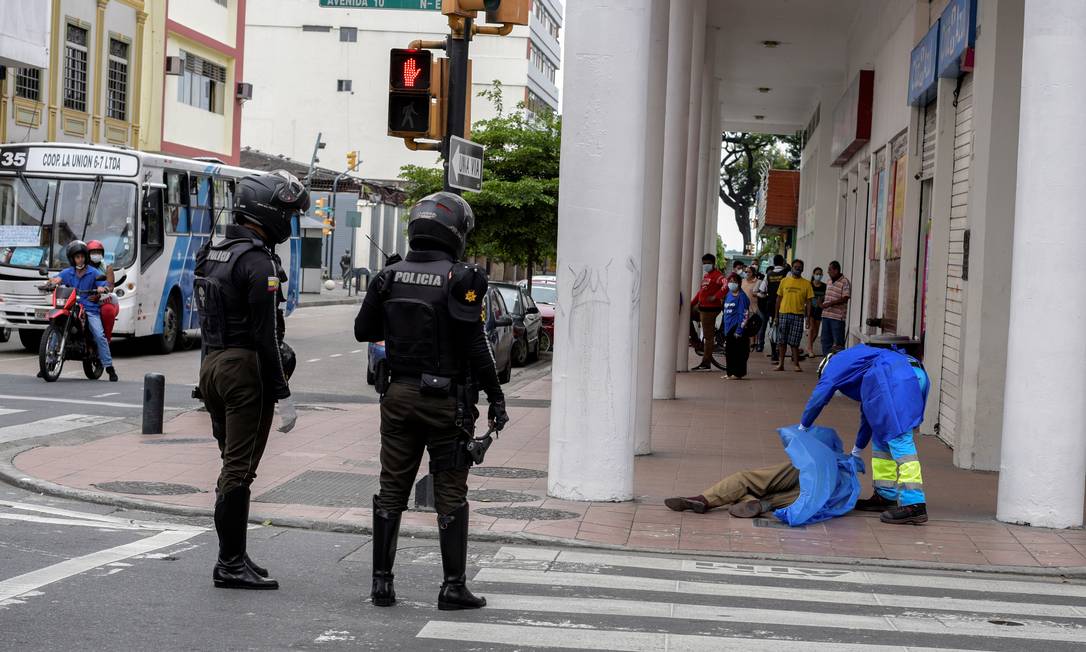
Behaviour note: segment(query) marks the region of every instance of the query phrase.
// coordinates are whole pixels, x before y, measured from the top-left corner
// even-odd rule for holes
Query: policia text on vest
[[[488,420],[493,430],[500,430],[508,420],[492,352],[483,330],[483,304],[489,282],[479,267],[459,262],[474,221],[470,206],[460,196],[443,192],[425,197],[412,208],[408,228],[411,251],[405,260],[388,266],[374,278],[355,322],[355,336],[358,341],[385,341],[390,378],[378,382],[381,399],[381,470],[379,494],[374,497],[373,586],[371,598],[376,606],[391,606],[395,601],[392,572],[401,517],[425,450],[429,453],[429,472],[433,477],[444,577],[438,600],[439,610],[470,609],[485,606],[485,599],[474,596],[465,585],[468,526],[467,477],[473,458],[466,445],[473,440],[479,390],[486,393],[489,403]]]

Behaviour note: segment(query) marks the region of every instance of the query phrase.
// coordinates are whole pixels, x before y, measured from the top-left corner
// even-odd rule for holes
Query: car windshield
[[[73,240],[100,240],[105,248],[104,262],[119,268],[130,266],[135,258],[136,185],[130,183],[87,180],[64,180],[22,177],[0,178],[0,263],[22,267],[39,267],[43,265],[53,270],[68,266],[64,249]]]
[[[514,312],[519,313],[520,309],[519,290],[515,288],[506,286],[497,286],[497,288],[501,294],[504,301],[509,310]]]
[[[557,288],[553,285],[547,285],[533,284],[531,291],[531,296],[537,303],[541,303],[553,305],[557,304]]]

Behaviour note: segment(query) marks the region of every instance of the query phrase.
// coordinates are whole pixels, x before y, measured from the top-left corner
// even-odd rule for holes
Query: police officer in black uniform
[[[291,429],[295,419],[284,361],[292,366],[294,353],[282,342],[284,322],[279,305],[284,299],[280,287],[287,278],[273,249],[291,236],[291,217],[308,208],[309,198],[301,183],[289,173],[279,171],[246,177],[239,182],[235,193],[234,224],[227,226],[224,241],[201,249],[197,256],[195,291],[204,347],[199,390],[212,419],[213,431],[221,450],[222,468],[218,481],[214,520],[219,540],[219,555],[212,575],[216,588],[277,589],[279,584],[248,557],[245,547],[251,484],[268,438],[276,402],[280,402],[282,431]]]
[[[429,452],[429,470],[433,478],[444,578],[438,598],[440,610],[476,609],[486,605],[486,599],[474,596],[465,585],[468,528],[467,475],[473,459],[467,445],[478,446],[473,436],[478,390],[485,391],[489,402],[488,422],[492,431],[501,431],[508,419],[493,356],[483,330],[483,300],[489,287],[484,270],[459,261],[474,223],[473,211],[461,196],[441,191],[421,199],[411,210],[408,228],[410,251],[404,261],[387,266],[373,280],[354,324],[357,341],[385,341],[390,379],[378,379],[381,395],[381,487],[373,502],[373,579],[371,599],[376,606],[391,606],[395,601],[392,572],[401,517],[425,449]]]

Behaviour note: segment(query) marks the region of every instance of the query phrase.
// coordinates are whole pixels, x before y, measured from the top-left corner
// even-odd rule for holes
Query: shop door
[[[889,172],[887,176],[888,188],[886,204],[885,234],[881,244],[883,250],[885,270],[884,302],[881,328],[884,333],[900,335],[897,321],[899,309],[901,270],[902,233],[905,216],[905,201],[908,177],[907,130],[895,138],[890,147],[890,159],[887,166]]]

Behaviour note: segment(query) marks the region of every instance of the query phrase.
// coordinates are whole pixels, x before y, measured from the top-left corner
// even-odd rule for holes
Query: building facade
[[[435,165],[436,153],[407,151],[401,140],[387,137],[387,102],[389,50],[404,47],[414,39],[440,40],[448,31],[447,20],[439,11],[441,2],[429,2],[428,10],[380,9],[374,1],[346,0],[336,7],[321,7],[317,1],[261,0],[251,2],[246,20],[247,81],[253,84],[254,99],[247,104],[242,126],[242,140],[247,146],[308,162],[319,131],[327,147],[320,152],[322,166],[343,168],[347,151],[360,151],[360,173],[368,178],[397,179],[403,164]],[[476,36],[470,47],[473,86],[470,111],[472,122],[496,115],[492,102],[478,93],[491,88],[495,80],[501,81],[503,109],[511,110],[520,102],[557,109],[559,96],[556,80],[561,61],[562,4],[557,0],[534,0],[529,26],[516,26],[508,37]]]
[[[0,56],[6,69],[0,84],[0,142],[48,141],[115,144],[135,147],[141,137],[140,106],[143,97],[141,79],[142,50],[147,16],[143,0],[52,0],[48,1],[6,3],[0,13]],[[19,50],[24,53],[5,58],[4,51]],[[43,41],[47,57],[41,57]]]
[[[1086,479],[1086,350],[1078,343],[1086,296],[1046,272],[1076,259],[1086,228],[1079,216],[1085,135],[1077,124],[1086,96],[1086,5],[1055,0],[757,0],[606,0],[570,5],[559,220],[559,302],[575,335],[558,333],[554,362],[548,492],[557,497],[582,500],[625,500],[631,497],[634,454],[651,452],[649,398],[676,398],[675,374],[687,367],[685,300],[697,281],[695,252],[713,229],[721,131],[789,134],[804,131],[794,253],[811,268],[839,260],[854,289],[848,315],[849,342],[896,343],[920,355],[932,382],[921,432],[952,446],[956,466],[1000,472],[996,517],[1004,521],[1050,527],[1082,526]],[[590,309],[603,305],[633,307],[618,319],[588,318]],[[607,59],[608,75],[600,75],[599,62]]]

